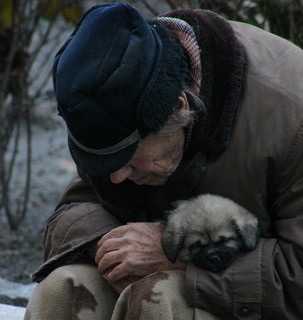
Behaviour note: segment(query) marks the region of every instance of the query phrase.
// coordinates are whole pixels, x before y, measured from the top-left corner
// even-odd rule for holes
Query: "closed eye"
[[[227,238],[223,236],[220,236],[219,240],[213,243],[217,244],[215,245],[220,245],[226,242],[227,240]]]
[[[202,243],[198,240],[196,241],[190,245],[189,249],[191,250],[198,247],[199,248],[203,248],[208,246],[206,245],[200,244]]]
[[[218,241],[215,242],[215,245],[223,245],[230,241],[235,240],[237,239],[234,237],[227,237],[221,236]]]

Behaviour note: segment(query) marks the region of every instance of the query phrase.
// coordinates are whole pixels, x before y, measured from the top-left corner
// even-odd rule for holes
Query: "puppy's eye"
[[[224,244],[227,240],[227,238],[223,236],[220,236],[219,240],[215,242],[216,245],[220,245]]]
[[[216,242],[214,243],[217,245],[227,245],[227,243],[231,241],[236,240],[236,238],[234,237],[228,237],[220,236],[219,240]]]
[[[200,241],[198,240],[196,241],[190,245],[190,249],[189,247],[190,250],[194,248],[198,248],[196,247],[201,248],[206,247],[206,245],[202,245]]]

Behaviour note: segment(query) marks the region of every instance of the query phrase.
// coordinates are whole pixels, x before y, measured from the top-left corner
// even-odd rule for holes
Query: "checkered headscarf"
[[[191,70],[194,80],[193,90],[194,90],[196,94],[199,94],[200,90],[202,73],[201,70],[200,49],[197,41],[196,36],[191,26],[186,22],[182,20],[177,18],[163,17],[159,17],[155,19],[165,26],[175,37],[180,43],[188,55],[190,63]]]

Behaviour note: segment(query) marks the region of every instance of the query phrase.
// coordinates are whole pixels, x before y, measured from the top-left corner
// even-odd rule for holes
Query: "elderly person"
[[[56,56],[53,69],[54,85],[60,114],[66,122],[70,152],[77,166],[79,175],[68,187],[48,223],[44,235],[45,261],[34,275],[34,280],[40,282],[28,306],[25,319],[289,319],[302,319],[303,312],[303,52],[290,42],[247,24],[227,21],[212,12],[199,10],[174,10],[152,20],[146,20],[126,2],[94,6],[87,12]],[[187,199],[203,193],[217,194],[234,200],[255,214],[260,221],[261,237],[255,250],[241,253],[231,266],[219,273],[209,272],[185,261],[168,262],[161,246],[161,238],[165,225],[160,221],[176,200]]]

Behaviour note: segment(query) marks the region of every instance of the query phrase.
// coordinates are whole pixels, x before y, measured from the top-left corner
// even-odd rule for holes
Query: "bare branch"
[[[141,0],[144,5],[154,16],[157,16],[161,13],[157,11],[153,6],[149,4],[147,0]]]

